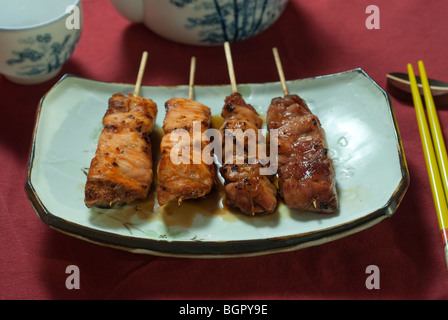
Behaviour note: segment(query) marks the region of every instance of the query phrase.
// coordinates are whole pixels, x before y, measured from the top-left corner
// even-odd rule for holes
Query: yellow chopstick
[[[447,234],[448,214],[447,197],[445,194],[444,186],[448,180],[445,180],[446,172],[442,175],[440,171],[445,171],[445,166],[446,152],[435,107],[424,67],[423,62],[419,61],[420,77],[421,75],[425,99],[431,124],[431,129],[433,133],[433,137],[431,136],[422,101],[413,69],[411,64],[407,64],[409,77],[411,84],[412,93],[418,124],[425,160],[430,181],[432,195],[437,214],[438,221],[443,240],[446,262],[448,266],[448,238]],[[443,147],[438,146],[437,153],[439,156],[436,155],[436,151],[433,144],[433,139],[439,144],[443,144]],[[438,162],[438,156],[440,159],[440,165]],[[442,176],[444,178],[442,183]]]
[[[435,149],[436,155],[440,173],[442,178],[442,182],[444,189],[446,199],[448,200],[448,161],[446,148],[444,139],[434,102],[426,72],[423,61],[419,61],[418,63],[425,101],[428,116],[428,120],[431,132],[433,142]]]

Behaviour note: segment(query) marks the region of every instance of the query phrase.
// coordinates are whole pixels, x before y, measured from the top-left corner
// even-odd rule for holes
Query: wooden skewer
[[[141,86],[143,76],[146,65],[148,54],[147,50],[146,52],[145,50],[142,55],[141,61],[138,74],[136,85],[134,91],[134,97],[136,97],[140,94],[139,93]]]
[[[282,86],[283,91],[285,96],[289,94],[283,70],[280,58],[278,51],[276,47],[274,47],[273,50],[274,57],[276,64],[277,69],[280,79]]]
[[[236,82],[235,74],[234,70],[232,57],[231,53],[230,46],[229,42],[226,41],[224,44],[226,58],[229,74],[231,84],[232,88],[232,92],[234,93],[238,92]]]
[[[193,100],[194,96],[194,80],[196,68],[196,58],[193,56],[191,59],[190,70],[189,89],[189,99],[192,100]]]

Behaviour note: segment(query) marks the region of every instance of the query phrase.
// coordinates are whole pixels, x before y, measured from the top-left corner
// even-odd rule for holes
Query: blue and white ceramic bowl
[[[244,40],[254,36],[265,30],[279,18],[289,0],[110,0],[115,8],[126,18],[135,22],[142,22],[150,29],[159,35],[170,40],[181,43],[195,45],[220,45],[227,41],[232,43]]]
[[[36,84],[49,80],[57,75],[66,61],[70,58],[80,38],[82,23],[82,15],[81,0],[0,0],[0,72],[10,81],[21,84]]]

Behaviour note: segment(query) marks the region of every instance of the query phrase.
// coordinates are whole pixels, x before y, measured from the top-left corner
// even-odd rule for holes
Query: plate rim
[[[68,79],[73,78],[109,85],[130,85],[124,83],[99,81],[71,74],[65,74],[44,95],[38,103],[32,141],[29,154],[25,192],[35,212],[44,224],[57,231],[82,240],[104,246],[135,253],[184,258],[216,258],[245,257],[270,254],[296,250],[333,241],[364,230],[392,216],[396,211],[405,195],[410,183],[410,177],[403,146],[397,122],[392,103],[387,92],[360,67],[345,71],[301,79],[295,79],[290,81],[303,81],[333,77],[351,73],[359,73],[371,81],[383,95],[393,121],[395,137],[400,165],[401,179],[397,187],[386,203],[378,209],[363,216],[337,226],[313,232],[272,237],[262,239],[195,241],[160,239],[158,240],[117,234],[87,227],[52,214],[41,200],[35,189],[31,180],[40,117],[45,100],[51,92]],[[197,85],[197,87],[209,87],[230,86],[227,84],[220,84],[216,85]],[[253,85],[274,84],[279,82],[267,82],[263,83],[247,83],[241,85]],[[146,86],[149,87],[184,87],[184,85],[177,86]]]

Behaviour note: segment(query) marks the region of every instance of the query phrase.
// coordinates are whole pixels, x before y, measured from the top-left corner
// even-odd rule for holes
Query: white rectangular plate
[[[287,82],[289,91],[300,95],[319,118],[326,133],[330,154],[334,162],[340,209],[336,214],[322,214],[292,210],[280,203],[276,212],[266,216],[252,217],[225,208],[221,191],[215,190],[206,199],[186,201],[179,207],[172,205],[159,207],[152,191],[150,198],[118,209],[88,209],[84,203],[84,187],[87,171],[96,149],[99,135],[102,129],[102,119],[108,107],[108,99],[115,93],[133,93],[133,85],[100,82],[69,75],[64,76],[42,99],[39,106],[30,158],[26,192],[37,214],[45,224],[64,233],[92,242],[133,252],[182,257],[224,257],[257,255],[292,250],[328,242],[365,229],[392,215],[404,196],[409,184],[409,175],[391,104],[386,93],[360,68],[341,73]],[[238,89],[248,103],[252,104],[263,117],[272,98],[282,95],[281,84],[276,82],[259,84],[240,84]],[[188,86],[166,87],[143,86],[139,95],[156,101],[159,110],[153,140],[156,149],[165,113],[164,103],[172,97],[187,97]],[[195,99],[211,108],[213,115],[219,116],[226,96],[231,93],[230,85],[216,86],[195,86]]]

